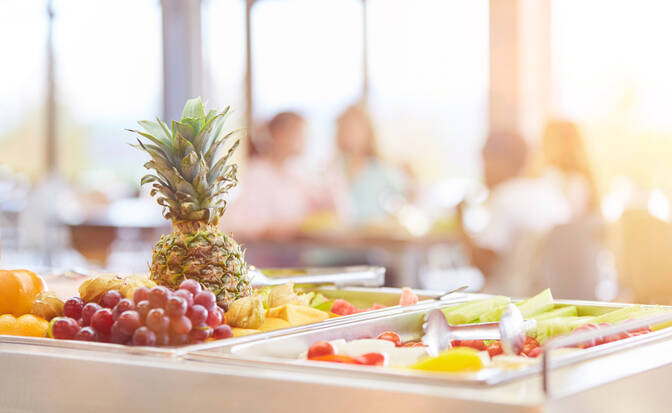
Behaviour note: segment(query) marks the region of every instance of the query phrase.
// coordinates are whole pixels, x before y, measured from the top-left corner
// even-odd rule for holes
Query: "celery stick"
[[[629,306],[618,309],[593,318],[590,322],[596,324],[603,323],[615,323],[623,321],[629,319],[634,315],[642,312],[642,307],[638,305],[632,305],[634,306]]]
[[[550,289],[546,289],[541,292],[535,296],[528,299],[517,304],[524,318],[529,318],[537,314],[542,313],[549,310],[553,308],[554,304],[552,295]]]
[[[493,309],[481,315],[478,321],[482,323],[487,322],[492,322],[499,321],[503,312],[508,306],[508,304],[504,304]]]
[[[567,307],[562,307],[549,311],[537,314],[531,317],[531,318],[539,321],[553,318],[564,317],[574,317],[578,315],[577,308],[574,306],[565,306]]]
[[[478,320],[481,315],[494,309],[510,302],[510,298],[503,296],[496,296],[490,298],[474,301],[467,304],[458,309],[445,313],[448,323],[453,324],[466,324]]]
[[[557,317],[538,321],[536,331],[536,339],[540,342],[558,335],[563,335],[568,334],[576,328],[591,322],[592,317]]]

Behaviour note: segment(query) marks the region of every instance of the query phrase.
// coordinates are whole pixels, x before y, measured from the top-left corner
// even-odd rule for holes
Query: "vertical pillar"
[[[490,0],[490,98],[489,125],[491,131],[513,131],[521,133],[527,140],[536,140],[541,134],[550,112],[551,94],[551,0]]]
[[[202,92],[202,50],[201,27],[201,0],[161,0],[162,8],[163,38],[163,69],[164,75],[163,82],[164,88],[163,104],[164,120],[180,119],[182,109],[186,100],[192,97],[199,96]]]
[[[249,134],[254,128],[253,83],[252,38],[251,25],[251,13],[255,0],[246,0],[245,25],[245,46],[246,56],[245,79],[246,123],[246,127]]]

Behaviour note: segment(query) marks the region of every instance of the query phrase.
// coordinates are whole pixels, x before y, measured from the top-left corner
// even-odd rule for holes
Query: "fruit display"
[[[37,295],[41,293],[46,287],[44,280],[34,272],[26,270],[0,270],[0,314],[11,314],[15,316],[19,316],[29,313]]]
[[[151,289],[145,286],[136,287],[131,298],[126,298],[119,290],[111,289],[104,292],[97,301],[86,301],[80,297],[73,297],[65,301],[63,311],[65,316],[53,318],[49,324],[48,334],[51,338],[114,343],[141,346],[175,346],[200,343],[212,339],[222,339],[232,337],[233,333],[231,327],[226,324],[223,310],[217,305],[215,295],[207,290],[203,290],[200,284],[194,280],[184,280],[175,291],[162,286],[156,286]]]
[[[638,318],[671,311],[663,307],[644,307],[636,305],[619,308],[604,308],[593,311],[573,305],[559,305],[555,303],[550,290],[545,290],[535,296],[515,304],[526,319],[536,320],[536,326],[528,330],[520,353],[516,355],[505,355],[501,340],[452,340],[451,346],[432,358],[420,340],[421,330],[417,331],[412,339],[402,339],[402,335],[394,331],[384,331],[374,338],[364,338],[348,341],[342,340],[316,341],[306,351],[299,355],[299,359],[359,365],[370,365],[430,371],[454,372],[477,371],[486,368],[518,368],[533,364],[542,353],[544,344],[557,336],[583,332]],[[509,297],[496,296],[467,302],[442,309],[447,321],[453,325],[498,321],[511,301]],[[573,347],[554,351],[573,352],[649,333],[668,325],[654,325],[616,334],[600,337],[590,342],[581,343]],[[375,363],[365,361],[376,359]]]
[[[10,314],[0,315],[0,335],[10,335],[32,337],[44,337],[47,331],[49,325],[48,321],[40,317],[35,316],[31,314],[26,314],[16,317]]]
[[[165,287],[176,289],[183,280],[193,279],[215,294],[219,306],[226,310],[233,301],[252,294],[243,249],[232,237],[216,228],[226,206],[225,196],[237,183],[237,165],[229,162],[240,141],[234,143],[223,157],[220,152],[236,132],[225,129],[224,125],[230,112],[228,107],[220,112],[213,109],[206,112],[200,98],[187,100],[180,121],[173,121],[170,127],[162,121],[138,121],[144,131],[133,131],[142,137],[136,147],[150,155],[152,159],[143,165],[153,172],[142,177],[141,184],[152,184],[151,193],[164,208],[163,216],[172,221],[173,233],[164,236],[154,245],[150,273],[150,279]]]

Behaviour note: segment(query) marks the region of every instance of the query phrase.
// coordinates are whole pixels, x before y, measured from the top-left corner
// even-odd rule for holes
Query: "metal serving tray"
[[[177,347],[137,347],[107,343],[98,343],[69,340],[54,340],[56,339],[0,335],[0,343],[10,343],[73,349],[87,351],[99,351],[140,355],[146,355],[168,357],[176,357],[191,352],[212,348],[229,348],[233,345],[267,339],[287,334],[295,333],[314,328],[318,329],[329,326],[341,325],[357,320],[364,320],[377,317],[382,314],[394,314],[403,310],[398,304],[402,289],[392,288],[378,288],[356,287],[339,288],[332,286],[303,288],[308,291],[320,292],[328,298],[344,298],[361,307],[369,307],[376,303],[390,306],[383,309],[334,318],[317,323],[224,340],[213,341],[207,343]],[[421,301],[415,306],[424,306],[434,302],[440,297],[442,293],[420,290],[414,290]],[[455,293],[443,299],[448,302],[458,302],[471,296],[464,293]]]
[[[187,359],[200,361],[242,364],[256,363],[271,368],[286,367],[290,366],[298,371],[309,371],[313,369],[329,371],[333,374],[350,374],[355,371],[359,375],[390,379],[399,378],[410,379],[418,383],[445,383],[465,385],[490,386],[509,382],[528,376],[540,373],[542,369],[541,363],[512,370],[506,370],[499,368],[486,368],[478,372],[464,374],[423,372],[399,369],[378,368],[332,363],[324,363],[298,360],[298,356],[316,341],[341,339],[350,340],[366,337],[375,337],[382,332],[390,330],[397,332],[404,341],[419,339],[422,335],[422,324],[426,313],[432,308],[442,308],[450,306],[445,302],[433,302],[422,304],[393,313],[381,313],[372,318],[355,320],[351,319],[347,323],[325,326],[309,326],[304,330],[244,343],[239,342],[205,351],[199,350],[185,355]],[[567,366],[654,341],[666,339],[672,336],[672,328],[666,328],[655,332],[593,347],[560,354],[553,354],[553,360],[549,360],[545,365],[550,369]],[[622,304],[567,300],[555,300],[556,305],[575,305],[580,315],[598,315],[629,305]],[[484,296],[469,294],[468,301]],[[672,313],[667,317],[672,319]]]

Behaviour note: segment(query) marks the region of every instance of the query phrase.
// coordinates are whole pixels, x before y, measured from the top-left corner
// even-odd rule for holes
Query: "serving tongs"
[[[421,341],[427,346],[427,351],[430,356],[437,356],[441,351],[452,347],[452,342],[456,340],[501,340],[503,350],[506,354],[517,355],[523,348],[527,331],[536,328],[536,320],[525,320],[517,306],[510,304],[503,313],[499,322],[492,322],[462,325],[452,325],[448,323],[444,314],[440,309],[434,309],[429,312],[423,325],[424,334]]]

